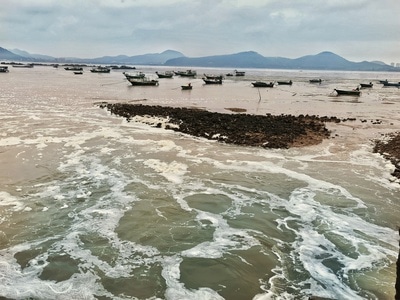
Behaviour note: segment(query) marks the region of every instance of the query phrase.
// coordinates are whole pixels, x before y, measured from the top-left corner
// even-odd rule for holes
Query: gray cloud
[[[400,45],[400,22],[397,14],[400,10],[400,0],[369,1],[365,0],[327,0],[323,2],[300,0],[295,1],[283,0],[139,0],[78,0],[62,1],[52,0],[20,1],[2,0],[2,9],[0,13],[0,46],[8,48],[19,48],[27,51],[57,56],[68,56],[91,57],[122,54],[131,55],[162,51],[168,49],[178,50],[189,56],[198,56],[233,53],[241,51],[254,50],[265,56],[276,56],[297,57],[326,50],[332,51],[349,59],[358,61],[380,59],[387,62],[400,61],[396,50]]]

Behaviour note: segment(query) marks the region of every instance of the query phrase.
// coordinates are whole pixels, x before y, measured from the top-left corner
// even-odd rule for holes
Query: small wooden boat
[[[245,76],[245,72],[243,71],[234,70],[235,74],[235,76]]]
[[[155,73],[157,74],[158,78],[172,78],[174,74],[172,71],[167,71],[163,73],[160,73],[156,71]]]
[[[222,79],[217,79],[219,78],[213,79],[202,78],[204,79],[202,80],[206,83],[204,84],[222,84]]]
[[[158,84],[158,80],[151,80],[145,77],[143,78],[127,78],[128,81],[134,86],[157,86]]]
[[[65,67],[64,69],[68,71],[83,71],[83,68],[81,67],[73,66],[71,67]]]
[[[322,79],[310,79],[309,82],[312,83],[321,83],[322,81]]]
[[[204,75],[206,79],[215,80],[221,80],[223,79],[223,75],[218,75],[204,74]]]
[[[141,79],[145,78],[145,74],[141,72],[136,73],[132,73],[124,72],[123,73],[127,79]]]
[[[258,82],[254,82],[251,84],[255,87],[267,87],[271,88],[274,87],[274,83],[273,82],[265,83],[267,82],[256,81]]]
[[[95,73],[110,73],[111,69],[106,67],[102,67],[100,66],[98,67],[92,68],[90,71],[90,72]]]
[[[76,75],[81,75],[84,73],[81,71],[74,71],[73,73]]]
[[[277,81],[278,85],[292,85],[293,82],[290,80],[288,81]]]
[[[192,86],[190,82],[188,85],[181,86],[181,89],[184,90],[192,90]]]
[[[336,90],[337,95],[347,95],[356,96],[360,96],[361,92],[357,87],[356,89],[352,90],[346,90],[334,89],[335,92]]]
[[[11,65],[15,68],[33,68],[34,66],[34,64],[33,63],[27,64],[22,64],[19,63]]]
[[[400,82],[389,82],[387,81],[383,83],[383,86],[390,87],[400,87]]]
[[[193,70],[188,70],[184,71],[174,71],[175,74],[183,77],[195,77],[197,74],[197,72]]]
[[[5,73],[9,72],[8,67],[9,66],[1,66],[0,69],[0,73]]]
[[[373,83],[371,82],[369,83],[360,83],[360,87],[363,88],[372,88],[373,87]]]

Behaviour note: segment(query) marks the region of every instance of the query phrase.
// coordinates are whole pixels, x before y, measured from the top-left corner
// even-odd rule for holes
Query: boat
[[[292,85],[293,82],[290,80],[288,81],[277,81],[278,85]]]
[[[1,66],[0,69],[0,73],[5,73],[9,72],[8,67],[9,66]]]
[[[273,82],[265,83],[267,82],[255,81],[257,82],[253,82],[252,85],[255,87],[271,87],[271,89],[274,85],[274,83]]]
[[[379,80],[379,83],[383,84],[388,82],[387,78],[386,80]]]
[[[383,83],[383,86],[394,87],[400,87],[400,82],[389,82],[387,81]]]
[[[309,82],[312,83],[321,83],[322,81],[322,79],[310,79]]]
[[[369,83],[360,83],[360,87],[363,88],[372,88],[373,87],[373,83],[371,82]]]
[[[235,76],[245,76],[245,72],[243,71],[234,70]]]
[[[181,86],[182,90],[192,90],[192,86],[190,82],[188,85],[185,85]]]
[[[84,73],[81,71],[74,71],[73,73],[76,75],[81,75]]]
[[[81,67],[74,66],[72,67],[65,67],[64,69],[68,71],[83,71],[83,68]]]
[[[208,74],[204,74],[204,75],[206,79],[217,80],[221,80],[223,79],[223,75],[216,75]]]
[[[104,67],[98,66],[100,67],[95,67],[90,70],[90,72],[95,73],[110,73],[111,69],[106,67]]]
[[[143,72],[139,72],[134,74],[133,73],[123,72],[123,73],[127,79],[131,78],[132,79],[141,79],[145,78],[145,74]]]
[[[175,74],[183,77],[195,77],[197,74],[197,72],[192,70],[188,70],[184,71],[174,71]]]
[[[158,78],[172,78],[174,74],[172,71],[167,71],[163,73],[160,73],[156,71],[155,73],[157,74]]]
[[[360,96],[361,92],[359,89],[360,88],[355,88],[357,89],[350,90],[346,90],[334,89],[335,92],[336,90],[337,95],[345,95]]]
[[[202,78],[206,85],[207,84],[222,84],[222,80],[221,78],[217,78],[213,79]]]
[[[158,84],[158,80],[152,80],[145,77],[143,78],[127,78],[128,81],[134,86],[157,86]]]
[[[13,64],[12,66],[15,68],[33,68],[34,66],[34,64],[30,63],[32,64]]]

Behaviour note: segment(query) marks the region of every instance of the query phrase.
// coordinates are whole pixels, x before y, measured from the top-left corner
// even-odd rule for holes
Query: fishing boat
[[[131,78],[132,79],[141,79],[145,78],[145,74],[142,72],[133,73],[123,72],[123,73],[127,79]]]
[[[197,72],[193,70],[187,70],[185,71],[174,71],[175,75],[178,75],[184,77],[195,77],[197,74]]]
[[[154,80],[144,77],[142,78],[127,78],[128,81],[134,86],[157,86],[158,84],[158,80]]]
[[[181,86],[181,89],[184,90],[192,90],[192,86],[191,83],[188,83],[188,85],[185,85]]]
[[[274,87],[274,83],[273,82],[265,83],[267,82],[257,81],[255,82],[254,82],[251,84],[255,87],[270,87],[270,88]]]
[[[65,67],[64,69],[68,71],[83,71],[83,68],[81,67],[73,66],[71,67]]]
[[[207,84],[222,84],[222,80],[221,78],[217,78],[213,79],[202,78],[206,85]]]
[[[390,87],[400,87],[400,82],[389,82],[387,81],[383,83],[383,86]]]
[[[174,74],[172,71],[167,71],[163,73],[160,73],[156,71],[155,73],[157,74],[158,78],[172,78]]]
[[[235,76],[245,76],[245,72],[243,71],[234,70]]]
[[[33,68],[34,66],[35,65],[31,63],[29,64],[13,64],[12,66],[15,68]]]
[[[359,89],[360,88],[355,88],[357,89],[350,90],[346,90],[334,89],[334,90],[337,94],[338,95],[347,95],[356,96],[360,96],[361,92]]]
[[[277,81],[278,85],[292,85],[293,82],[290,80],[288,81]]]
[[[371,82],[369,83],[360,83],[360,87],[363,88],[372,88],[373,87],[373,83]]]
[[[99,67],[92,68],[90,71],[90,72],[95,73],[110,73],[111,69],[110,68],[98,66]]]
[[[218,80],[222,80],[224,76],[222,75],[205,74],[204,74],[205,78],[207,79]]]
[[[9,72],[8,67],[9,66],[1,66],[0,69],[0,73],[5,73]]]
[[[310,79],[309,82],[312,83],[321,83],[322,81],[322,79]]]

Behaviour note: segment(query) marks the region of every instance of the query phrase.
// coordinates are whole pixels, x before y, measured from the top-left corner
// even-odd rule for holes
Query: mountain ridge
[[[146,65],[159,65],[175,67],[213,67],[236,68],[259,68],[284,69],[334,70],[351,71],[400,71],[400,68],[396,68],[378,61],[368,62],[369,61],[357,62],[352,62],[330,51],[324,51],[314,55],[308,55],[293,59],[282,57],[266,57],[254,51],[245,51],[237,53],[197,57],[188,57],[179,51],[171,50],[166,50],[160,53],[150,53],[132,56],[124,55],[110,56],[106,56],[94,58],[57,58],[40,54],[31,54],[22,50],[14,49],[15,52],[0,47],[0,59],[20,61],[47,62],[85,63],[98,64]]]

